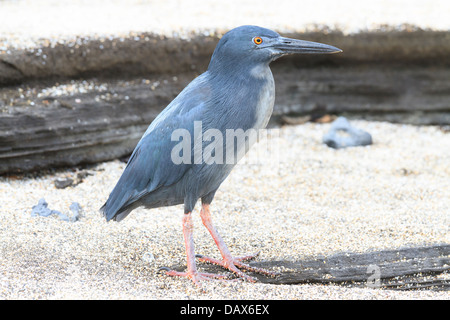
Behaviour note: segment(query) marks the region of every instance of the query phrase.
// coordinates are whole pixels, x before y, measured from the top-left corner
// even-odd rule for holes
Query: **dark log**
[[[151,85],[138,81],[119,81],[107,83],[107,93],[99,82],[94,82],[97,89],[68,91],[61,95],[44,94],[38,97],[38,93],[46,92],[47,88],[24,90],[25,97],[14,100],[14,106],[3,106],[0,121],[0,173],[38,170],[42,168],[60,166],[74,166],[81,163],[93,163],[118,158],[130,153],[149,124],[177,93],[182,85],[160,85],[160,90],[151,90]],[[65,87],[74,87],[82,88],[89,86],[80,81],[70,83]]]
[[[450,291],[450,281],[438,276],[450,272],[450,245],[444,244],[424,247],[412,247],[395,250],[385,250],[362,253],[337,253],[330,256],[294,261],[260,261],[250,262],[250,265],[280,272],[280,276],[273,278],[257,274],[249,273],[263,283],[278,284],[296,284],[313,283],[342,285],[350,287],[366,287],[396,290],[412,290],[417,289],[440,290]],[[208,272],[224,272],[220,267],[205,264],[200,265]],[[179,271],[184,267],[178,266]]]
[[[98,77],[121,77],[125,76],[146,77],[150,75],[178,74],[192,71],[201,72],[207,67],[211,55],[220,37],[225,31],[218,31],[217,34],[207,36],[194,34],[188,39],[172,38],[146,33],[137,34],[127,37],[99,38],[80,37],[70,41],[56,42],[41,38],[40,47],[25,49],[6,48],[0,52],[0,85],[22,84],[34,80],[61,80]],[[344,50],[342,55],[311,55],[293,56],[283,59],[291,61],[296,67],[320,67],[324,65],[336,65],[353,66],[357,65],[390,66],[424,66],[437,68],[450,67],[450,33],[446,31],[421,30],[416,28],[401,30],[394,29],[377,32],[363,32],[347,35],[340,32],[327,30],[307,33],[297,33],[283,34],[284,36],[332,44]]]
[[[147,33],[128,39],[82,39],[75,43],[60,44],[53,47],[43,44],[39,55],[29,50],[13,50],[0,54],[0,84],[6,85],[0,91],[0,174],[40,170],[44,168],[92,163],[123,157],[130,153],[150,122],[193,78],[205,70],[219,36],[194,36],[188,40],[163,38]],[[449,33],[416,30],[411,32],[366,33],[351,35],[336,33],[291,34],[287,36],[330,43],[344,49],[344,54],[338,55],[286,57],[275,62],[272,67],[276,83],[276,104],[271,124],[283,123],[283,116],[289,116],[290,121],[296,117],[315,119],[327,114],[403,123],[450,125],[450,48]]]

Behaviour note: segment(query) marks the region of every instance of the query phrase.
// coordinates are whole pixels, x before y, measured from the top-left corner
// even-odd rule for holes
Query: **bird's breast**
[[[254,74],[255,78],[257,78],[261,81],[260,88],[259,92],[256,98],[257,100],[255,107],[255,122],[253,128],[256,129],[261,129],[266,127],[272,114],[275,98],[275,88],[273,76],[268,66],[265,70],[259,70],[256,68],[252,70]]]

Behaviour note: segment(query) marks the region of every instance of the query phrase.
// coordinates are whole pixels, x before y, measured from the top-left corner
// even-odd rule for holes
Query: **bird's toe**
[[[256,282],[256,278],[249,276],[239,269],[241,269],[271,277],[276,277],[280,274],[269,270],[261,268],[251,266],[248,264],[242,263],[242,261],[247,261],[256,258],[259,254],[259,252],[256,254],[233,258],[220,260],[208,257],[201,255],[195,255],[201,261],[221,266],[222,267],[231,271],[239,277],[251,282]]]

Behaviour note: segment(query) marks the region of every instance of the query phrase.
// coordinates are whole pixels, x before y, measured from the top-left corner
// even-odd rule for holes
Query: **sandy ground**
[[[323,145],[320,140],[331,124],[307,124],[276,129],[268,143],[262,142],[253,148],[243,163],[237,166],[218,192],[212,207],[213,220],[234,255],[262,251],[258,260],[286,259],[295,260],[341,252],[360,252],[450,242],[450,142],[449,135],[436,127],[419,127],[378,122],[352,121],[355,125],[370,132],[375,140],[372,146],[335,150]],[[71,170],[64,170],[33,177],[0,177],[0,299],[9,299],[224,299],[449,299],[449,292],[419,291],[402,292],[367,288],[360,289],[329,285],[272,285],[268,284],[204,282],[204,293],[186,279],[172,278],[156,273],[160,266],[185,265],[185,255],[181,229],[182,205],[151,210],[137,209],[121,223],[105,222],[98,211],[120,175],[125,164],[113,160],[87,169],[91,174],[75,187],[55,189],[54,179],[76,174]],[[83,208],[82,217],[76,222],[63,221],[56,216],[32,218],[30,209],[44,197],[51,208],[70,215],[69,205],[76,200]],[[194,219],[196,252],[219,258],[213,241],[201,223],[197,212]]]
[[[278,147],[269,154],[262,145],[253,149],[256,159],[267,159],[237,166],[218,192],[212,207],[213,219],[234,255],[261,251],[259,260],[283,259],[294,260],[345,251],[356,252],[450,242],[450,138],[437,127],[417,127],[374,122],[356,121],[356,125],[370,132],[374,138],[374,146],[335,151],[323,145],[320,141],[330,124],[309,124],[282,128],[272,142]],[[418,291],[402,292],[368,288],[360,289],[328,285],[273,285],[238,282],[205,282],[203,292],[184,279],[171,278],[156,273],[159,267],[185,264],[185,258],[181,227],[182,206],[149,210],[137,209],[121,223],[106,223],[98,212],[125,165],[117,160],[89,168],[90,175],[75,187],[55,189],[55,178],[75,175],[71,169],[39,175],[0,177],[0,299],[342,299],[450,299],[447,292]],[[450,30],[450,2],[442,0],[425,1],[387,0],[364,2],[352,0],[276,1],[207,1],[200,5],[193,1],[126,1],[78,0],[63,4],[59,1],[0,0],[0,52],[15,47],[34,46],[37,39],[46,38],[55,43],[79,36],[116,36],[133,32],[153,32],[171,36],[226,29],[245,24],[256,24],[285,32],[331,28],[348,33],[375,29],[385,24],[395,27],[406,23],[425,28]],[[57,217],[31,217],[31,209],[44,197],[50,208],[68,214],[71,202],[78,202],[83,209],[81,218],[75,222],[62,221]],[[197,213],[195,236],[197,252],[218,257],[213,241],[201,224]]]

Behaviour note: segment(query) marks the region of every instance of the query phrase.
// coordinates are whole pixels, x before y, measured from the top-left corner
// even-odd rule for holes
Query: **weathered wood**
[[[450,68],[444,68],[438,69],[422,67],[412,67],[407,69],[390,67],[350,67],[307,69],[293,69],[286,65],[280,65],[274,72],[278,89],[274,116],[293,114],[303,115],[312,114],[334,114],[349,115],[355,117],[421,125],[433,124],[440,125],[448,124],[450,120]]]
[[[439,277],[439,275],[450,272],[450,245],[443,244],[433,246],[404,248],[396,250],[386,250],[363,253],[337,253],[328,257],[323,257],[294,261],[260,261],[250,262],[251,266],[270,269],[282,273],[278,277],[272,278],[257,274],[250,274],[263,283],[280,284],[296,284],[309,283],[336,284],[357,287],[371,287],[400,290],[426,289],[431,290],[450,290],[450,281]],[[202,268],[210,272],[224,272],[220,267],[202,264]],[[372,280],[379,280],[379,284]]]
[[[160,76],[147,79],[103,81],[72,81],[56,87],[10,88],[0,89],[0,94],[13,100],[7,105],[0,106],[0,173],[27,171],[49,167],[66,166],[104,161],[124,156],[130,153],[150,122],[182,89],[197,74],[185,73],[176,77]],[[340,114],[370,119],[390,120],[395,122],[421,124],[450,124],[450,69],[437,70],[424,68],[397,71],[330,68],[310,69],[294,69],[279,63],[273,69],[277,84],[276,103],[272,123],[281,123],[283,115],[309,115]],[[18,89],[23,90],[19,96]]]
[[[150,122],[193,78],[206,69],[218,36],[194,36],[189,40],[162,38],[147,33],[131,39],[78,39],[75,43],[59,44],[54,47],[43,45],[39,54],[30,50],[10,50],[8,54],[0,52],[0,85],[19,85],[0,88],[0,174],[38,170],[44,168],[92,163],[126,156],[130,153]],[[308,116],[311,120],[327,114],[404,123],[450,125],[450,48],[449,33],[417,31],[411,32],[367,33],[352,35],[336,33],[291,34],[286,36],[331,43],[345,50],[343,55],[289,56],[273,63],[272,68],[276,83],[276,100],[272,123],[284,123],[287,115],[291,118]]]
[[[135,36],[106,38],[86,37],[80,37],[72,41],[50,45],[50,41],[42,39],[38,48],[20,49],[11,48],[0,52],[0,85],[22,84],[32,81],[62,81],[70,79],[101,77],[106,78],[138,76],[173,74],[197,70],[203,70],[207,65],[211,54],[218,40],[217,36],[194,36],[190,39],[169,38],[148,33],[143,33]]]
[[[121,157],[131,152],[148,125],[176,94],[180,89],[180,85],[168,85],[159,90],[151,90],[151,86],[140,80],[135,82],[131,81],[121,81],[105,84],[98,83],[86,85],[98,88],[91,90],[78,90],[87,86],[80,81],[69,83],[70,87],[77,86],[77,90],[55,95],[51,94],[68,88],[58,89],[41,88],[25,93],[25,97],[14,100],[14,106],[4,106],[0,119],[0,173],[19,171],[28,171],[48,167],[76,165],[82,163],[92,163]],[[49,89],[52,93],[38,95]]]
[[[192,71],[200,72],[204,70],[215,47],[221,36],[227,30],[219,30],[214,35],[193,34],[187,39],[165,37],[149,33],[136,34],[125,37],[100,38],[94,37],[79,37],[73,40],[59,43],[45,39],[40,39],[40,47],[24,49],[4,48],[0,53],[0,85],[22,84],[34,80],[61,80],[98,77],[121,77],[125,76],[146,77],[150,75],[177,74]],[[318,56],[314,55],[293,56],[288,58],[298,67],[319,67],[325,65],[343,65],[348,66],[372,64],[377,67],[382,65],[450,67],[450,33],[445,31],[421,30],[417,29],[401,30],[394,29],[377,32],[362,32],[349,35],[330,30],[305,33],[283,33],[284,36],[332,44],[344,50],[343,54],[331,56],[327,55]]]

